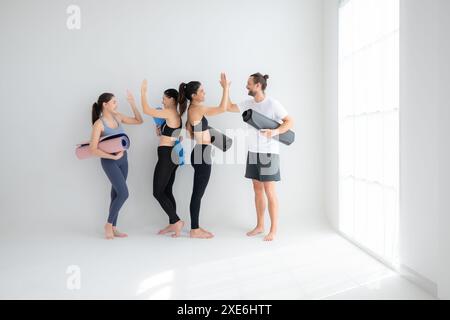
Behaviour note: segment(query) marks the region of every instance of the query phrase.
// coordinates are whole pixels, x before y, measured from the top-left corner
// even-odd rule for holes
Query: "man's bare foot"
[[[179,237],[181,233],[181,231],[184,225],[184,222],[180,220],[174,224],[171,224],[166,227],[158,232],[159,235],[163,235],[169,233],[175,233],[171,236],[174,237]]]
[[[264,241],[273,241],[275,238],[276,233],[274,232],[269,232],[269,234],[268,234],[264,237]]]
[[[264,227],[258,227],[257,225],[257,227],[247,233],[248,234],[246,235],[250,237],[255,236],[264,232]]]
[[[114,239],[114,234],[112,224],[107,223],[107,225],[106,223],[104,227],[105,233],[105,238],[108,240],[110,240]]]
[[[192,238],[209,239],[214,237],[215,236],[211,233],[207,231],[200,228],[196,229],[192,229],[190,232],[190,237]]]
[[[127,237],[129,236],[125,233],[120,232],[116,227],[113,227],[113,231],[114,237],[123,238]]]

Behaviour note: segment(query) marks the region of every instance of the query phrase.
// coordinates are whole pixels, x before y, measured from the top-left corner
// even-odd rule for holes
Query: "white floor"
[[[208,299],[432,299],[434,298],[372,258],[323,225],[311,224],[301,228],[283,227],[277,240],[271,244],[263,242],[262,237],[246,238],[244,229],[218,228],[214,229],[216,236],[213,240],[194,240],[184,237],[177,239],[155,235],[157,229],[147,228],[128,230],[130,238],[105,241],[98,230],[75,229],[64,234],[42,232],[38,234],[26,234],[2,237],[0,244],[0,299]],[[81,288],[77,290],[69,290],[67,286],[67,267],[76,264],[80,269]]]

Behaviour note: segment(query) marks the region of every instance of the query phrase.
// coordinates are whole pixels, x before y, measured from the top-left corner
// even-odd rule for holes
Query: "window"
[[[399,198],[399,0],[341,0],[339,12],[339,100],[338,104],[339,124],[339,228],[344,235],[389,263],[395,266],[397,257]]]

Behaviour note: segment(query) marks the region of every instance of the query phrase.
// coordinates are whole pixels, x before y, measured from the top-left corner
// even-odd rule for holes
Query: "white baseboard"
[[[408,267],[404,265],[400,265],[400,266],[397,271],[399,274],[419,287],[437,299],[439,299],[438,296],[438,287],[436,283],[421,275]]]

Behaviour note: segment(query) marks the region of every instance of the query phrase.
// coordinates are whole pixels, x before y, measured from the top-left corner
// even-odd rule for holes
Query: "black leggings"
[[[174,224],[180,220],[176,212],[176,202],[172,190],[178,165],[173,162],[171,158],[173,147],[167,146],[158,146],[158,161],[155,167],[153,182],[153,194],[169,217],[169,223]]]
[[[206,188],[208,184],[211,172],[211,145],[201,145],[197,144],[192,151],[190,160],[192,165],[194,169],[194,175],[193,190],[191,198],[190,207],[191,225],[191,229],[199,229],[199,214],[201,203],[202,198],[204,194]]]

